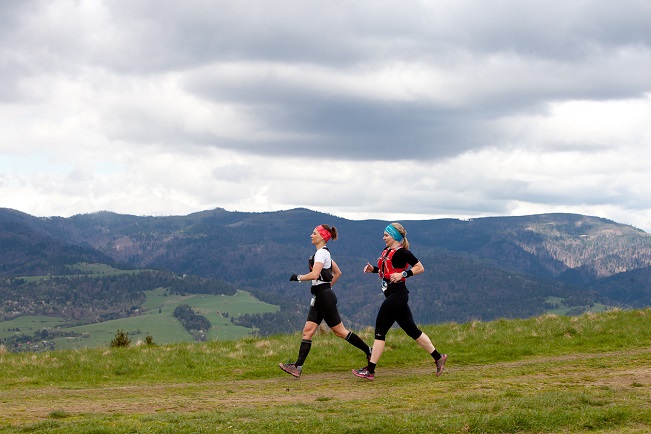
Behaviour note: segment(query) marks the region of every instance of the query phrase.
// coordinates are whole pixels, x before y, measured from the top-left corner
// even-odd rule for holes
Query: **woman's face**
[[[384,232],[383,237],[386,247],[397,248],[397,246],[401,246],[402,244],[401,242],[397,242],[393,237],[386,232]]]
[[[323,240],[323,239],[319,233],[316,228],[315,228],[313,232],[310,237],[311,239],[312,244],[316,245],[317,244],[321,241]]]

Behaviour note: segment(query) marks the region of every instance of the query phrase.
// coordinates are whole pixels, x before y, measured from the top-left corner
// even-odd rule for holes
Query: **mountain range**
[[[241,319],[271,333],[279,322],[302,326],[309,301],[309,284],[288,281],[290,274],[308,272],[307,258],[314,252],[309,236],[316,225],[324,223],[337,227],[340,238],[327,244],[344,275],[334,287],[346,325],[357,327],[373,325],[376,312],[383,298],[377,275],[363,274],[366,262],[375,263],[384,246],[382,235],[388,221],[372,220],[355,221],[302,208],[283,211],[258,213],[232,212],[220,208],[181,216],[138,216],[101,212],[64,217],[36,217],[11,209],[0,209],[0,300],[6,310],[20,305],[15,278],[30,276],[57,276],[71,274],[71,266],[78,263],[100,263],[123,269],[156,270],[211,279],[249,291],[261,300],[282,306],[279,313]],[[424,265],[426,272],[409,280],[410,304],[418,323],[459,322],[535,316],[562,306],[577,314],[595,306],[631,308],[651,306],[651,235],[631,226],[592,216],[556,213],[516,217],[488,217],[465,220],[443,219],[400,221],[406,228],[411,250]]]

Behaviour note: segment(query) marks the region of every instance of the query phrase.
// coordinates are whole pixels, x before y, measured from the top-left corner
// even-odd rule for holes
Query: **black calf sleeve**
[[[304,363],[310,351],[312,342],[313,341],[304,339],[301,343],[298,356],[296,363],[297,366],[302,366]]]
[[[366,355],[370,354],[370,348],[359,336],[352,332],[349,332],[349,333],[345,339],[352,345],[358,348],[363,351]]]

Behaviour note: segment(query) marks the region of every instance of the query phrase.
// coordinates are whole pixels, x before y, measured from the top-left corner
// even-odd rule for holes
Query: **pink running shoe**
[[[366,366],[365,368],[357,369],[359,370],[353,369],[352,371],[354,375],[360,378],[364,378],[370,380],[374,380],[374,373],[369,372]]]

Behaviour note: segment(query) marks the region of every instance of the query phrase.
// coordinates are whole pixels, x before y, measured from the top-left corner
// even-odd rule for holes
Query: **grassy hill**
[[[449,354],[445,373],[437,379],[433,374],[433,360],[399,329],[388,335],[387,348],[372,382],[353,377],[349,370],[366,362],[359,351],[328,332],[316,336],[301,379],[294,379],[278,369],[278,362],[296,358],[300,334],[200,343],[183,343],[29,353],[0,352],[0,432],[79,433],[165,433],[264,432],[268,434],[294,432],[347,433],[439,432],[444,433],[577,433],[645,433],[651,431],[651,309],[629,311],[615,310],[572,317],[547,315],[526,319],[501,319],[490,322],[448,323],[423,327],[441,351]],[[372,338],[372,329],[361,330],[359,335],[369,343]]]
[[[259,301],[246,291],[238,291],[234,296],[202,294],[190,294],[186,295],[168,294],[166,287],[153,290],[145,291],[146,299],[142,306],[144,314],[82,326],[65,326],[65,320],[40,315],[36,316],[22,316],[13,320],[0,322],[0,338],[6,338],[15,333],[18,328],[24,335],[31,335],[44,328],[55,328],[63,334],[71,335],[73,337],[59,337],[49,340],[54,343],[56,349],[72,349],[107,345],[115,336],[118,329],[126,332],[133,341],[144,340],[148,334],[156,343],[163,344],[192,341],[192,337],[173,315],[174,309],[181,304],[188,304],[198,313],[206,317],[212,325],[207,334],[208,339],[238,339],[248,335],[255,334],[257,330],[236,325],[231,322],[230,315],[251,314],[276,311],[278,307]],[[39,341],[31,345],[43,345]]]

